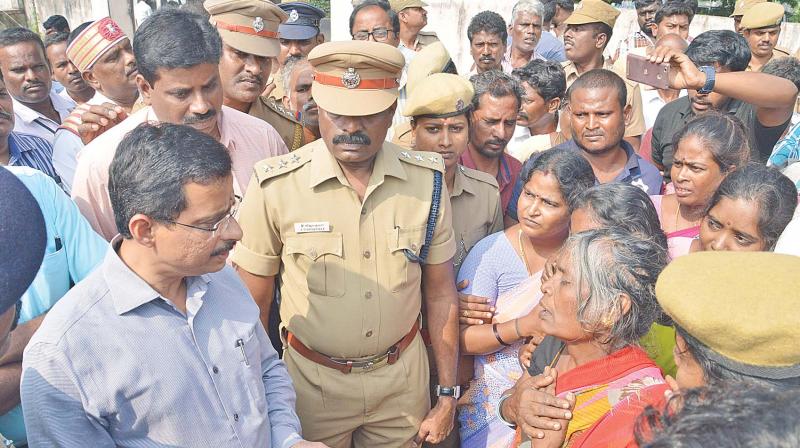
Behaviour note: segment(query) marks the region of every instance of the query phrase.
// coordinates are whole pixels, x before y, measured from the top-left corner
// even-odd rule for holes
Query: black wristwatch
[[[707,94],[711,93],[715,85],[715,77],[716,71],[713,66],[701,66],[697,68],[706,75],[705,83],[703,87],[697,90],[698,93],[703,94]]]
[[[448,387],[440,385],[437,385],[435,389],[435,395],[438,397],[452,397],[456,399],[456,400],[460,398],[461,394],[461,386]]]

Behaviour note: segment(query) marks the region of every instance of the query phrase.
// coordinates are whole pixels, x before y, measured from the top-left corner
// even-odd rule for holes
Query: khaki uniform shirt
[[[261,119],[274,127],[286,145],[289,151],[293,151],[310,142],[316,140],[316,136],[300,122],[294,118],[291,112],[283,107],[277,100],[261,96],[250,107],[248,114]]]
[[[268,81],[268,85],[274,83],[275,87],[270,93],[269,97],[277,100],[281,100],[285,94],[285,90],[283,81],[282,70],[278,70],[278,71],[271,75]]]
[[[456,254],[454,258],[454,265],[456,274],[467,254],[476,243],[488,235],[503,229],[503,217],[497,181],[494,177],[483,172],[458,165],[453,190],[450,194],[453,227],[456,244]]]
[[[363,202],[349,184],[341,168],[322,140],[318,140],[288,155],[261,161],[256,167],[251,183],[252,190],[244,197],[239,219],[245,234],[233,253],[233,262],[250,273],[265,276],[280,274],[282,302],[280,312],[283,325],[308,347],[328,356],[352,359],[383,353],[409,332],[420,312],[422,270],[419,264],[409,261],[403,250],[419,254],[424,242],[431,202],[434,172],[443,170],[443,162],[439,154],[409,151],[387,142],[378,153]],[[455,247],[449,201],[442,200],[426,263],[433,265],[444,263],[453,258]],[[442,199],[449,197],[443,178]]]
[[[770,61],[773,59],[777,59],[781,58],[790,57],[791,55],[790,53],[785,50],[776,47],[774,48],[773,49],[773,55],[771,59],[770,57]],[[748,63],[748,65],[746,69],[746,71],[753,71],[752,63]],[[752,57],[751,60],[752,62]]]
[[[638,83],[634,83],[622,76],[626,84],[627,96],[626,101],[626,105],[631,107],[631,116],[630,123],[626,125],[624,137],[642,136],[646,130],[642,101]],[[572,61],[567,61],[562,63],[566,75],[567,85],[568,89],[578,77],[577,69]],[[613,64],[609,60],[605,60],[604,68],[615,72]]]

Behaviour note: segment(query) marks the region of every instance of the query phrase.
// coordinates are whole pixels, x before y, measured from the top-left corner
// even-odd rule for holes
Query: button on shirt
[[[627,157],[627,161],[624,167],[612,182],[626,183],[638,187],[650,195],[655,195],[660,194],[663,181],[663,177],[657,168],[652,164],[636,154],[631,145],[622,139],[620,145],[626,153]],[[513,189],[513,193],[510,205],[508,208],[508,215],[517,221],[517,202],[521,194],[524,185],[521,180],[516,182],[516,184]],[[582,151],[573,138],[553,148],[568,149],[580,152]],[[527,171],[531,169],[535,157],[530,157],[523,166],[520,179],[525,178]]]
[[[72,197],[93,228],[107,240],[111,240],[118,232],[116,226],[108,192],[108,171],[119,143],[127,133],[143,122],[157,122],[158,119],[150,107],[145,107],[96,138],[80,152],[71,191]],[[232,161],[235,193],[239,195],[243,195],[253,171],[254,163],[267,158],[288,153],[287,147],[276,130],[264,121],[223,105],[218,114],[218,125],[221,136],[220,141],[229,151]]]
[[[21,393],[30,446],[147,447],[288,447],[300,441],[300,423],[294,410],[295,396],[288,374],[259,321],[258,308],[232,268],[227,266],[218,272],[186,279],[186,315],[179,311],[126,266],[116,253],[122,238],[115,239],[102,264],[84,281],[75,286],[50,312],[25,349]]]
[[[12,99],[15,118],[14,131],[21,133],[31,134],[45,139],[49,144],[53,144],[54,136],[59,124],[15,99]],[[60,116],[60,121],[64,120],[76,106],[75,102],[65,98],[51,90],[49,97],[54,108]]]
[[[31,285],[21,298],[20,323],[24,323],[45,313],[68,292],[72,283],[79,282],[88,276],[96,266],[101,263],[106,253],[107,243],[92,230],[75,205],[53,180],[41,172],[27,167],[7,167],[28,189],[36,200],[43,214],[47,233],[47,242],[43,262]],[[21,407],[17,406],[0,418],[0,432],[17,443],[25,442],[25,426]]]

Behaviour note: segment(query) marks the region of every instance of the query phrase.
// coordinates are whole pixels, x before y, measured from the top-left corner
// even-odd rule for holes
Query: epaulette
[[[386,142],[384,145],[384,150],[389,146],[397,151],[398,159],[404,162],[423,167],[439,171],[444,173],[444,163],[441,155],[433,152],[423,151],[413,151],[394,144]]]
[[[314,145],[306,145],[306,146],[288,154],[270,158],[257,162],[254,167],[254,172],[260,184],[271,178],[288,173],[302,166],[311,160],[311,155]]]
[[[286,109],[283,105],[278,103],[275,98],[268,97],[270,98],[264,98],[265,105],[283,117],[297,124],[301,123],[296,119],[294,115],[290,110]]]
[[[490,185],[495,188],[499,189],[499,185],[496,178],[482,171],[474,169],[469,168],[459,164],[459,170],[466,176],[470,178]]]
[[[423,46],[432,44],[440,40],[435,32],[420,31],[417,37],[419,41]]]

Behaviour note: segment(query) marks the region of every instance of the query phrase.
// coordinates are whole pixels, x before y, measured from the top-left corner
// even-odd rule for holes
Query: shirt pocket
[[[29,290],[32,294],[28,294],[28,300],[23,302],[23,309],[21,315],[22,322],[32,319],[48,311],[62,297],[69,291],[70,282],[69,266],[66,249],[62,247],[60,249],[45,256],[42,262],[40,269]]]
[[[421,267],[419,263],[409,260],[405,252],[409,252],[419,256],[425,240],[425,233],[426,227],[407,228],[395,227],[389,234],[387,239],[390,254],[387,266],[389,284],[391,285],[391,291],[396,293],[410,286],[421,283]]]
[[[242,345],[236,347],[237,355],[240,359],[250,395],[255,406],[261,411],[267,411],[266,393],[263,381],[262,363],[261,354],[261,342],[258,338],[255,329],[242,339]]]
[[[284,248],[286,254],[294,257],[294,261],[302,271],[306,272],[306,279],[310,293],[323,296],[334,297],[342,297],[345,292],[345,272],[343,256],[343,238],[341,233],[327,233],[325,234],[309,234],[288,236]]]

